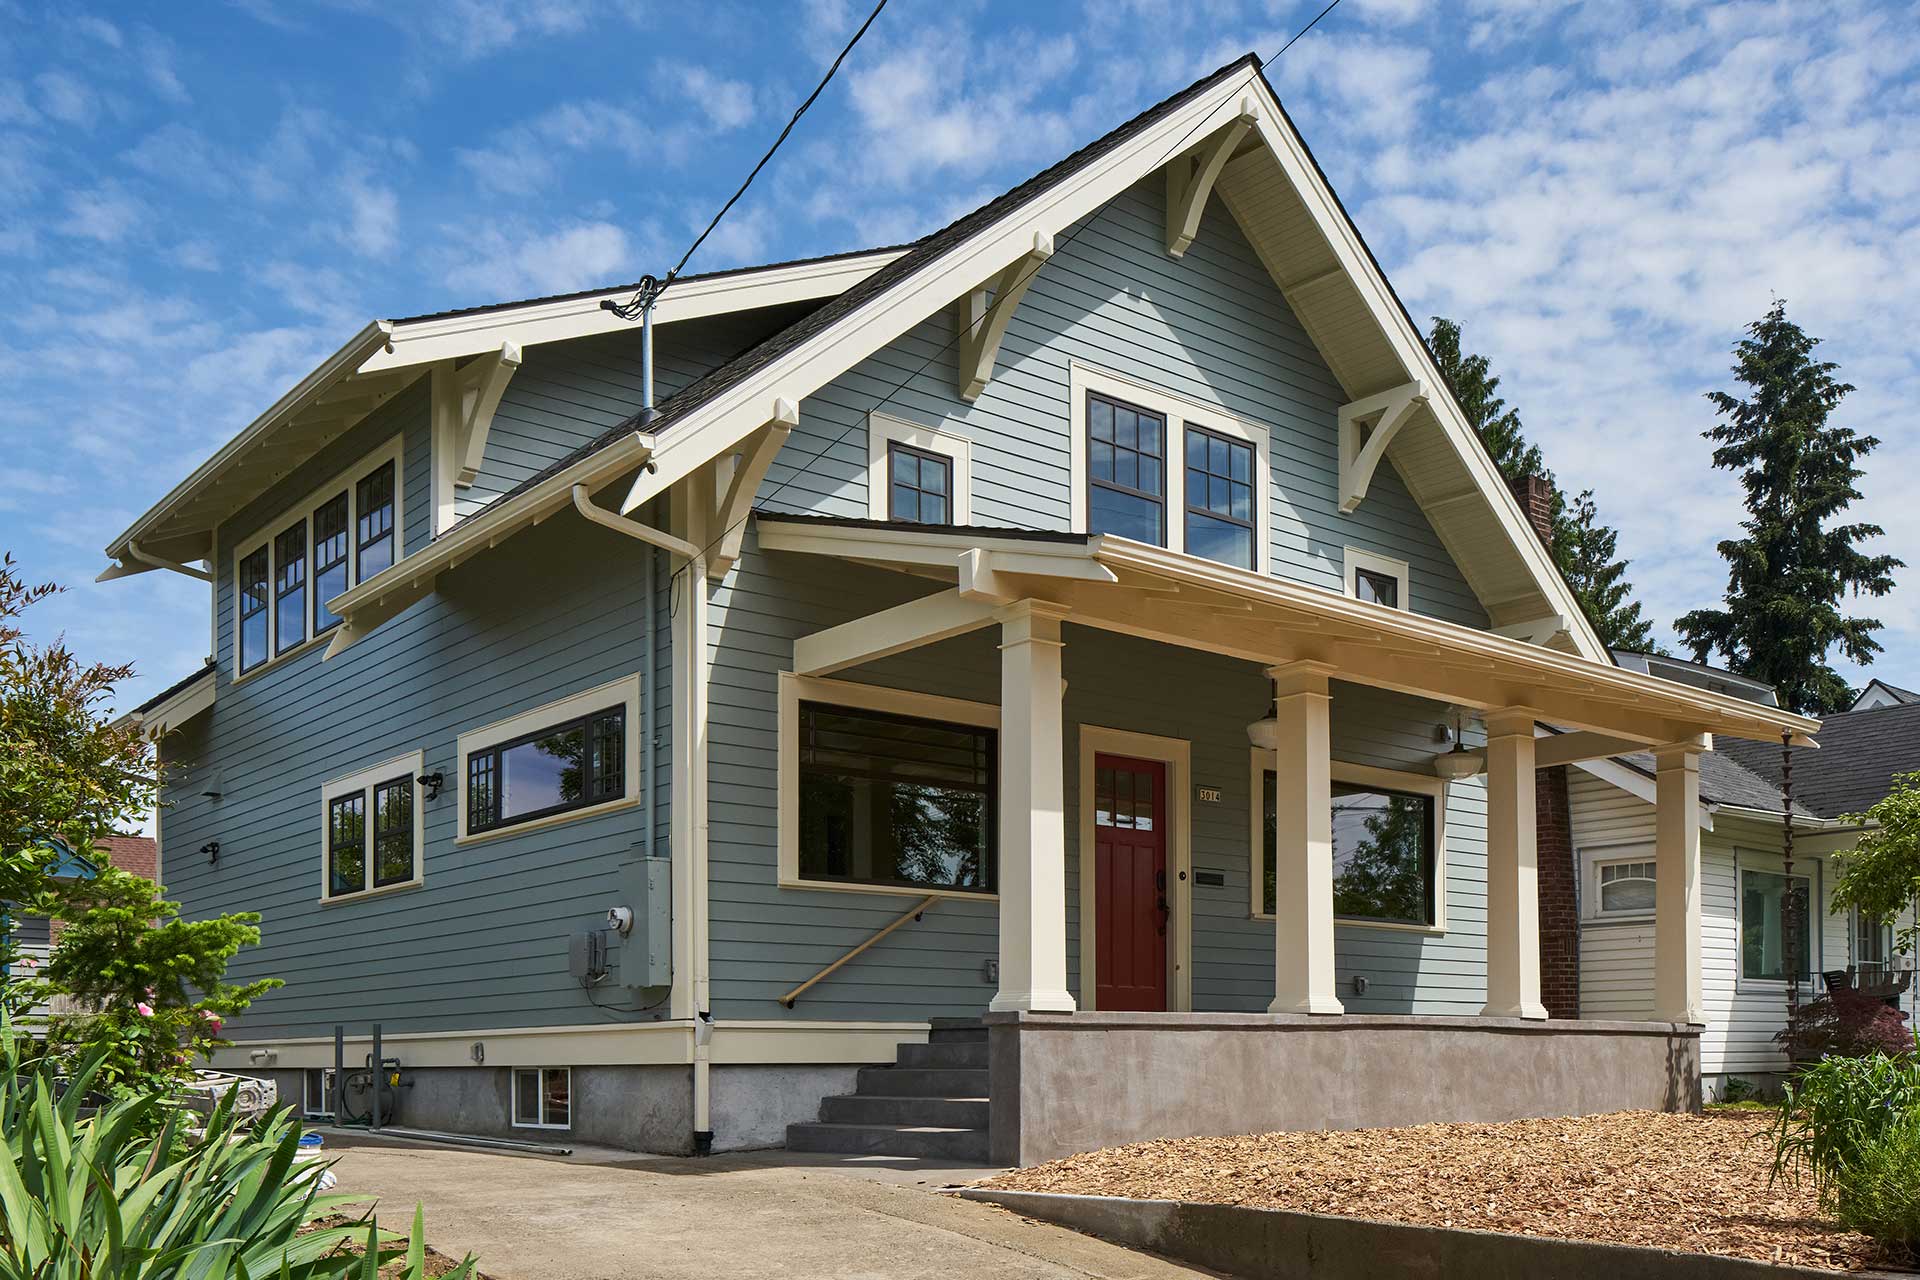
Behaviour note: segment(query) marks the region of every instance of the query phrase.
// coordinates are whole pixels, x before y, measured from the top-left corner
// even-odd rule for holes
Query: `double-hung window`
[[[1249,570],[1255,566],[1254,448],[1249,444],[1188,423],[1185,428],[1186,552]]]
[[[423,813],[415,792],[423,766],[421,753],[416,752],[327,783],[323,789],[323,899],[331,901],[419,883],[422,879]]]
[[[392,565],[399,554],[400,441],[396,438],[265,526],[255,538],[239,545],[235,559],[235,639],[238,673],[244,675],[293,652],[329,632],[340,620],[327,607],[327,602]]]
[[[1334,916],[1353,923],[1429,927],[1441,925],[1439,902],[1444,787],[1436,781],[1336,763],[1331,797],[1334,877]],[[1261,765],[1262,834],[1259,873],[1263,914],[1274,914],[1276,901],[1277,808],[1275,774]]]
[[[952,522],[953,460],[942,455],[896,442],[889,445],[889,518],[898,521],[932,524],[946,524]]]
[[[631,676],[462,734],[457,745],[462,792],[457,838],[462,840],[510,832],[526,826],[573,819],[632,804],[637,799],[640,764],[636,749],[639,714],[639,678]]]
[[[1165,545],[1165,454],[1166,418],[1162,414],[1095,392],[1088,392],[1087,417],[1088,449],[1088,533],[1112,533],[1144,543]]]
[[[1747,980],[1785,982],[1791,972],[1802,981],[1810,979],[1816,935],[1811,904],[1812,878],[1802,875],[1788,876],[1778,872],[1742,867],[1740,871],[1739,917],[1740,977]]]

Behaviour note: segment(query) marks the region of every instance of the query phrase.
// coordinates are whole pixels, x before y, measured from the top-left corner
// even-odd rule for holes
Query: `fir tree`
[[[1658,648],[1625,575],[1629,562],[1616,558],[1618,532],[1599,521],[1591,490],[1584,491],[1571,506],[1546,465],[1540,449],[1526,437],[1519,414],[1497,394],[1500,382],[1484,356],[1462,352],[1460,325],[1446,318],[1433,317],[1429,348],[1459,407],[1481,438],[1509,486],[1529,475],[1543,475],[1551,489],[1550,512],[1553,530],[1550,550],[1558,567],[1603,643],[1610,648],[1649,651]]]
[[[1746,536],[1718,544],[1730,568],[1724,608],[1695,610],[1676,621],[1675,629],[1700,662],[1719,653],[1733,671],[1773,684],[1785,706],[1818,715],[1847,709],[1854,692],[1825,659],[1835,646],[1856,664],[1867,665],[1882,648],[1872,635],[1883,625],[1876,619],[1845,617],[1839,604],[1846,593],[1885,596],[1894,586],[1892,571],[1904,563],[1890,555],[1867,555],[1857,545],[1884,532],[1878,525],[1834,523],[1859,496],[1860,462],[1880,441],[1829,423],[1829,417],[1853,387],[1833,377],[1839,365],[1811,358],[1817,342],[1786,317],[1784,300],[1778,300],[1735,346],[1734,378],[1748,390],[1745,399],[1718,390],[1707,394],[1722,421],[1703,435],[1716,442],[1714,466],[1741,473],[1748,519],[1741,523]]]

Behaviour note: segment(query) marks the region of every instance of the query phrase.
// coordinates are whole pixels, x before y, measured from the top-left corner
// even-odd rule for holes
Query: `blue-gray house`
[[[632,287],[372,323],[110,544],[111,577],[162,568],[209,578],[211,668],[141,714],[163,744],[169,888],[192,913],[257,909],[265,936],[235,967],[287,981],[234,1026],[231,1065],[271,1074],[320,1111],[339,1026],[357,1063],[375,1022],[404,1069],[401,1124],[506,1134],[541,1128],[663,1152],[773,1144],[1027,1159],[1147,1135],[1688,1105],[1699,1087],[1698,756],[1713,735],[1808,740],[1814,721],[1615,666],[1442,382],[1417,332],[1250,57],[1213,74],[946,228],[908,246],[680,279],[656,303],[651,367],[638,326],[601,307]],[[1632,749],[1657,756],[1657,1022],[1548,1021],[1540,993],[1535,770]]]

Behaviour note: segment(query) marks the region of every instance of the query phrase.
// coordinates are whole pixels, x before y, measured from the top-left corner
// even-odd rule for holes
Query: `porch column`
[[[1063,696],[1061,622],[1066,609],[1044,602],[1025,599],[1000,611],[1002,675],[998,805],[999,988],[989,1007],[995,1011],[1073,1012],[1077,1005],[1067,989],[1064,769],[1062,717]]]
[[[1338,1015],[1345,1011],[1336,994],[1333,902],[1329,676],[1333,668],[1323,663],[1303,661],[1269,669],[1275,692],[1276,741],[1275,944],[1275,995],[1268,1012]]]
[[[1482,1016],[1546,1019],[1548,1015],[1541,998],[1536,834],[1535,713],[1531,708],[1509,708],[1487,713],[1487,998]]]
[[[1704,740],[1697,739],[1656,749],[1655,1018],[1662,1021],[1703,1025],[1700,874],[1699,756]]]

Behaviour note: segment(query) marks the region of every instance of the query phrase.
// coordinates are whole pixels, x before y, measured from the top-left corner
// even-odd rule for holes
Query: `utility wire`
[[[885,7],[888,0],[880,1],[834,60],[817,86],[796,110],[778,136],[733,195],[729,198],[664,278],[651,288],[643,288],[625,304],[613,304],[610,299],[601,305],[628,321],[636,318],[647,303],[654,301],[670,286],[700,246],[743,195],[793,131],[803,116],[827,87],[842,64]]]
[[[956,324],[954,336],[892,387],[885,396],[871,406],[868,413],[882,409],[916,379],[957,345],[962,335],[961,327]],[[849,425],[819,450],[809,456],[767,493],[763,501],[770,501],[810,469],[850,435],[857,423]],[[1339,5],[1342,0],[1332,0],[1277,51],[1257,64],[1257,69],[1262,71],[1283,55]],[[1021,291],[1020,287],[1047,263],[1042,262],[1033,265],[1016,283],[1001,291],[976,324],[968,327],[969,332],[981,327],[1006,298]],[[1205,119],[1192,125],[1153,166],[1156,170],[1179,154]],[[724,529],[701,549],[701,559],[751,516],[751,511]],[[1090,217],[1057,245],[1053,260],[1092,223]],[[671,572],[673,579],[690,569],[693,561]]]

